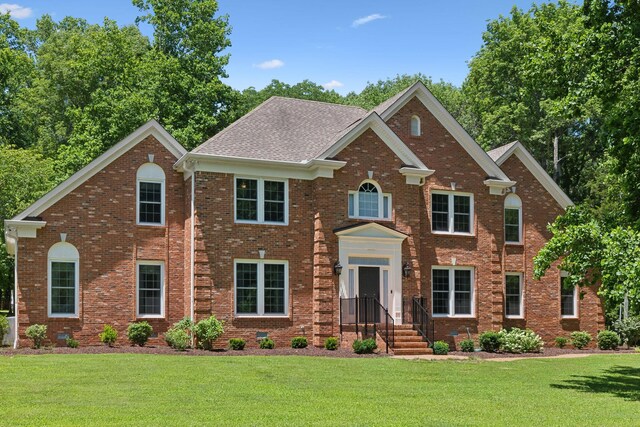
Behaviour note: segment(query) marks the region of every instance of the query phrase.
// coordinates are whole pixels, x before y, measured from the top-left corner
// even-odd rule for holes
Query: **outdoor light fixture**
[[[340,276],[343,269],[343,267],[340,263],[338,259],[334,264],[333,268],[334,270],[334,274]]]
[[[410,276],[411,270],[412,270],[410,265],[408,261],[404,263],[403,268],[403,275],[405,278]]]

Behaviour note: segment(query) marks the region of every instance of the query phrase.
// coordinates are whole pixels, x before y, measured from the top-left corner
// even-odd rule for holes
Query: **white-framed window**
[[[505,276],[505,317],[510,318],[520,318],[524,317],[523,310],[523,282],[521,273],[507,273]]]
[[[522,205],[521,200],[516,194],[510,194],[505,198],[504,209],[504,223],[505,243],[522,243]]]
[[[382,219],[387,220],[391,218],[391,194],[387,193],[382,193],[381,189],[378,183],[372,180],[367,180],[362,182],[357,191],[350,191],[348,194],[348,214],[349,218],[373,219]]]
[[[432,232],[440,233],[470,235],[473,234],[473,194],[455,192],[433,191],[431,197]]]
[[[48,252],[48,317],[78,317],[79,313],[79,252],[72,244],[65,242],[58,242],[51,247]]]
[[[137,304],[136,312],[138,318],[160,318],[164,317],[165,286],[164,269],[164,262],[160,261],[138,261],[137,264],[136,284]]]
[[[560,286],[561,304],[561,317],[566,318],[574,318],[578,317],[577,294],[577,286],[572,287],[566,287],[567,275],[564,271],[561,275]]]
[[[411,117],[410,126],[411,136],[420,136],[421,134],[421,122],[419,117],[415,115]]]
[[[280,260],[235,260],[234,265],[235,299],[235,316],[250,316],[280,317],[288,315],[288,262]]]
[[[137,170],[137,224],[142,225],[155,225],[160,226],[165,224],[165,174],[162,168],[156,164],[152,163],[145,163]]]
[[[235,208],[235,218],[237,223],[260,223],[286,225],[288,222],[288,181],[275,179],[242,177],[235,177],[235,196],[234,200]]]
[[[473,317],[475,312],[474,307],[474,268],[470,267],[450,267],[434,266],[432,269],[432,312],[434,317]]]

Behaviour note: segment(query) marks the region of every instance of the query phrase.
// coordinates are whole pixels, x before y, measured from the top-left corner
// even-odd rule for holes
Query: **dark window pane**
[[[162,278],[161,267],[160,265],[150,265],[142,264],[138,266],[139,276],[139,292],[138,311],[140,315],[161,315]]]
[[[285,310],[285,266],[281,264],[264,264],[264,310],[265,314],[284,314]]]
[[[139,182],[139,222],[144,223],[161,224],[162,196],[162,187],[161,183],[149,182]]]
[[[449,198],[448,195],[438,194],[432,194],[432,231],[449,231],[448,216],[448,202]]]
[[[51,262],[51,310],[52,314],[75,314],[75,294],[76,288],[75,269],[76,265],[72,262]]]
[[[454,311],[456,315],[471,315],[471,293],[472,289],[471,284],[471,271],[467,270],[455,270],[454,283],[455,288],[454,301]]]
[[[433,314],[449,314],[449,271],[447,270],[434,269],[432,274],[433,278],[432,286],[433,302]]]
[[[519,242],[520,240],[519,210],[520,209],[505,209],[505,240],[508,242]]]
[[[243,179],[236,179],[236,220],[250,220],[255,221],[258,219],[257,210],[257,180]]]
[[[454,198],[454,232],[462,232],[469,233],[471,232],[470,223],[470,196],[459,196],[455,195]]]
[[[575,288],[565,288],[565,284],[566,278],[562,276],[561,281],[561,315],[566,316],[575,316]]]
[[[509,316],[520,316],[521,314],[520,307],[521,309],[521,289],[520,276],[512,275],[507,275],[506,278],[505,303],[505,314]]]
[[[251,263],[238,263],[236,266],[236,309],[237,313],[250,314],[257,314],[257,291],[258,285],[257,264]]]
[[[264,181],[264,220],[268,222],[285,222],[285,186],[284,182],[270,181]]]

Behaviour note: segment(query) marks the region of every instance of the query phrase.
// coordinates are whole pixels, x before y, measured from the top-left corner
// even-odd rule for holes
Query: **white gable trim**
[[[420,100],[423,104],[456,140],[486,173],[489,177],[496,178],[503,181],[510,181],[506,175],[486,153],[442,105],[424,85],[422,82],[417,82],[412,86],[403,95],[384,111],[381,114],[381,118],[386,121],[415,96]]]
[[[177,158],[181,158],[188,151],[181,145],[155,120],[150,120],[90,163],[63,182],[51,191],[35,202],[24,211],[13,218],[16,220],[20,220],[30,216],[37,216],[60,200],[136,145],[145,138],[152,135],[173,155]]]
[[[351,227],[335,232],[336,235],[341,239],[356,239],[360,240],[364,239],[369,240],[390,239],[399,241],[403,241],[408,237],[407,235],[374,222],[364,224]]]
[[[567,209],[568,207],[574,205],[572,201],[526,149],[521,142],[517,142],[511,147],[496,160],[497,165],[501,165],[514,154],[534,176],[540,183],[558,203],[563,209]]]

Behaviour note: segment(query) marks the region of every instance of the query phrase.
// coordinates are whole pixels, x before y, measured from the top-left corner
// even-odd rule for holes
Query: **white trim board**
[[[173,155],[178,159],[187,153],[186,149],[174,138],[155,120],[150,120],[90,163],[53,189],[22,212],[14,217],[15,220],[21,220],[30,216],[37,216],[47,209],[52,206],[111,163],[147,137],[152,135]]]

